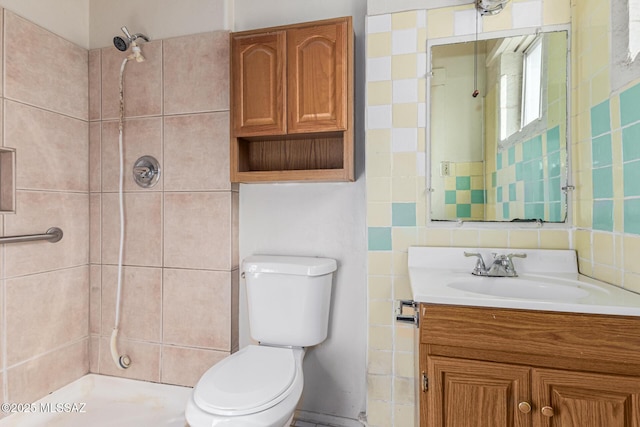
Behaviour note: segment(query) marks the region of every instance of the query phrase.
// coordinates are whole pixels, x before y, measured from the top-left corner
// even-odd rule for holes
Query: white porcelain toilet
[[[303,375],[302,364],[306,348],[320,343],[326,339],[328,326],[333,271],[338,267],[335,260],[326,258],[258,255],[246,258],[242,265],[242,272],[246,280],[249,320],[251,335],[261,345],[250,345],[222,360],[207,371],[195,386],[186,408],[186,420],[191,427],[284,427],[290,422],[303,391]]]

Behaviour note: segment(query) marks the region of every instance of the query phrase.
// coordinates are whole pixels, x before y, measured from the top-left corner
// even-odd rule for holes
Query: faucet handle
[[[473,257],[473,256],[477,257],[477,261],[473,271],[472,274],[477,275],[485,275],[486,273],[486,266],[483,258],[481,253],[477,252],[466,252],[465,250],[464,255],[466,257]]]
[[[512,259],[513,257],[522,258],[526,258],[527,256],[527,254],[525,253],[512,253],[507,255],[507,258]]]

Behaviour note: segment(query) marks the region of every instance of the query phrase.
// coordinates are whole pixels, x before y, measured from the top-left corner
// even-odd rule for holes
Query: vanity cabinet
[[[422,385],[420,393],[420,426],[428,427],[640,427],[640,318],[635,317],[534,311],[421,304],[419,367]]]
[[[258,30],[233,33],[231,37],[231,182],[278,181],[349,181],[354,179],[353,150],[353,30],[351,17],[333,19]]]

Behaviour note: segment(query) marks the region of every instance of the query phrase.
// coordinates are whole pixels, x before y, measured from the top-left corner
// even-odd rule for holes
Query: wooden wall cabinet
[[[463,307],[421,304],[419,371],[424,383],[420,395],[420,427],[640,427],[640,329],[640,319],[634,317],[542,312],[474,307]]]
[[[334,19],[244,32],[232,33],[231,41],[231,182],[286,181],[354,181],[353,96],[353,31],[351,17]]]

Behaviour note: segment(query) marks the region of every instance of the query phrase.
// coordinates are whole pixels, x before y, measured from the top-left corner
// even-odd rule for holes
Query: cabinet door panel
[[[534,397],[539,406],[534,413],[534,427],[640,427],[640,378],[565,371],[534,369],[532,377]],[[541,410],[544,406],[552,408],[553,414],[548,413],[546,417]]]
[[[523,413],[518,408],[519,403],[524,402],[530,403],[530,369],[526,367],[448,358],[428,357],[428,369],[430,382],[427,400],[427,427],[527,427],[531,425],[530,414]]]
[[[234,136],[277,135],[286,134],[285,109],[285,65],[286,33],[281,31],[264,34],[234,37],[232,43],[232,98],[233,126]]]
[[[336,23],[292,29],[287,33],[288,75],[288,133],[296,133],[342,130],[346,129],[346,118],[348,67],[347,43],[348,24],[346,20]]]

